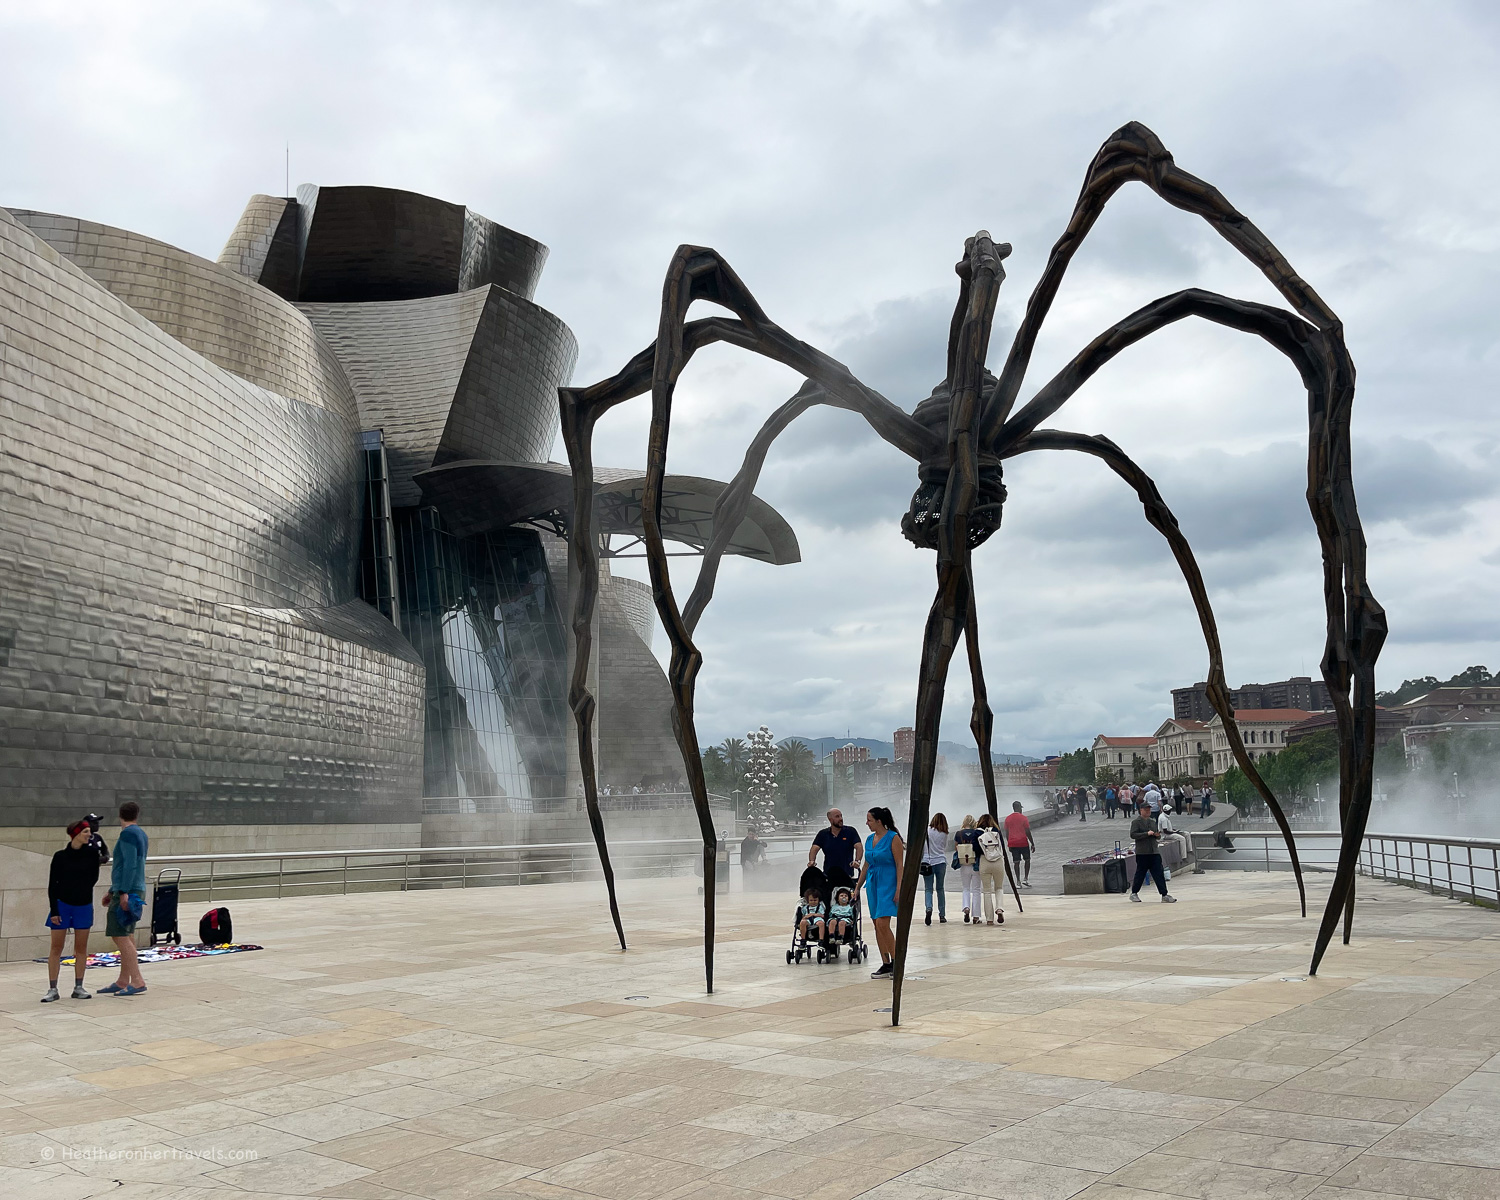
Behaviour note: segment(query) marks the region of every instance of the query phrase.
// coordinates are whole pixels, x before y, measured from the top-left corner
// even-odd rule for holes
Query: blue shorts
[[[94,917],[94,905],[73,905],[58,900],[57,905],[60,924],[54,924],[49,914],[46,927],[52,931],[68,929],[86,931],[92,928]]]

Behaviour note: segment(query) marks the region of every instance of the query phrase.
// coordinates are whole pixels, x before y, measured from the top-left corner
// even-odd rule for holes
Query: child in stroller
[[[804,891],[802,904],[799,909],[798,932],[804,945],[814,940],[822,944],[826,939],[826,907],[818,890],[811,887]]]
[[[800,963],[805,955],[810,959],[815,955],[819,963],[837,962],[840,956],[840,945],[849,945],[849,962],[856,963],[868,955],[862,936],[858,895],[853,887],[843,883],[831,890],[827,876],[817,866],[809,865],[798,884],[802,899],[796,911],[791,946],[786,953],[787,963]],[[828,904],[832,890],[832,905]]]

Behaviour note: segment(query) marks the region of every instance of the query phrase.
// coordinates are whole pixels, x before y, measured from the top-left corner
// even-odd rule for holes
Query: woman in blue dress
[[[890,923],[897,911],[896,890],[903,863],[903,842],[895,828],[895,820],[888,807],[875,807],[867,812],[867,826],[871,832],[867,839],[861,877],[867,891],[867,911],[874,924],[877,944],[883,961],[881,967],[872,973],[872,978],[890,977],[893,972],[895,937]]]

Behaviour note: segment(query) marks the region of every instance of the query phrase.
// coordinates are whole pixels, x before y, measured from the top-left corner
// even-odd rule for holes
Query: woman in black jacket
[[[74,933],[74,965],[75,985],[70,997],[77,999],[89,999],[92,995],[82,987],[87,964],[89,932],[93,922],[94,890],[97,884],[100,866],[99,850],[90,843],[94,832],[87,819],[76,822],[68,827],[69,844],[54,854],[50,868],[48,891],[50,910],[47,926],[52,937],[48,958],[49,988],[41,1002],[53,1002],[60,998],[57,987],[62,955],[69,929]]]

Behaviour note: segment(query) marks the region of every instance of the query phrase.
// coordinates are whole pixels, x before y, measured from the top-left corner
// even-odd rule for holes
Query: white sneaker
[[[58,1001],[60,997],[59,993],[56,987],[50,987],[40,1001],[46,1003]]]
[[[1169,894],[1165,894],[1161,897],[1162,903],[1177,903],[1177,898]]]
[[[81,999],[88,999],[92,998],[91,993],[86,990],[81,982],[75,982],[75,986],[71,993],[71,998],[76,1000]]]
[[[1134,903],[1140,903],[1142,902],[1138,893],[1132,892],[1130,895],[1130,901]]]

